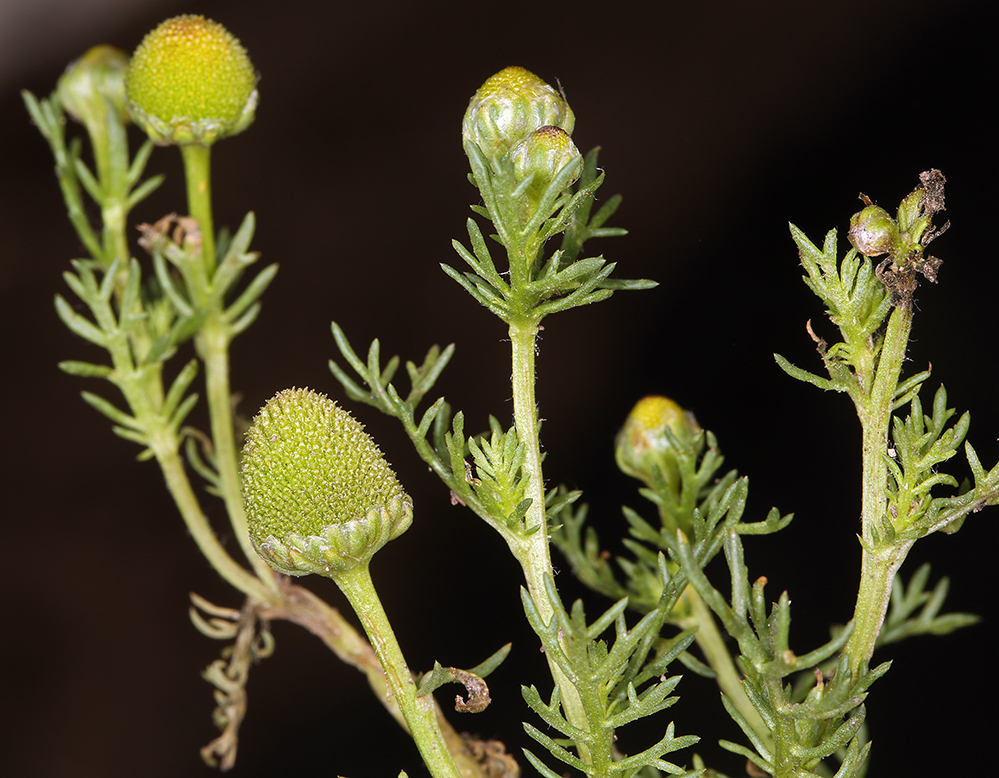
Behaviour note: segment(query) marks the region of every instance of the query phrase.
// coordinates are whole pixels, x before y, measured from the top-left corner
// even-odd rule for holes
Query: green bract
[[[368,561],[379,548],[408,529],[412,519],[412,503],[373,440],[364,432],[361,424],[326,396],[307,389],[291,389],[278,393],[260,411],[247,434],[242,461],[242,487],[251,539],[261,556],[280,571],[294,576],[314,572],[329,577]]]
[[[252,122],[258,98],[255,70],[243,46],[222,26],[201,16],[182,15],[163,22],[143,39],[133,55],[127,75],[128,106],[133,118],[155,142],[162,144],[197,144],[208,145],[221,138],[241,132]]]

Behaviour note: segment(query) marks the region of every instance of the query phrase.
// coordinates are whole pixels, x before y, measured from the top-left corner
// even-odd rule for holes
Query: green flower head
[[[574,114],[560,93],[531,72],[521,67],[508,67],[487,79],[471,99],[463,120],[463,141],[477,144],[487,159],[495,160],[503,156],[516,143],[541,127],[550,126],[558,127],[570,136],[574,127]]]
[[[134,53],[126,77],[128,106],[133,118],[158,144],[209,144],[221,138],[241,132],[253,121],[258,98],[256,73],[244,47],[223,26],[201,16],[182,15],[163,22],[145,37]]]
[[[650,395],[640,400],[631,411],[617,437],[615,452],[615,458],[619,468],[626,474],[639,479],[651,486],[654,482],[653,470],[657,467],[664,480],[675,490],[679,489],[679,467],[677,463],[674,442],[682,446],[689,445],[702,430],[691,412],[685,410],[669,397]]]
[[[327,396],[305,389],[291,389],[278,393],[260,410],[248,432],[242,458],[242,485],[251,539],[261,556],[277,570],[292,575],[315,573],[334,578],[341,572],[367,562],[387,542],[402,534],[412,522],[412,503],[373,440],[363,430],[363,426]]]
[[[125,103],[125,74],[129,60],[125,53],[111,46],[101,45],[90,48],[82,57],[70,64],[58,81],[57,90],[60,102],[69,115],[88,126],[100,126],[106,124],[109,105],[121,122],[127,122],[128,114]]]

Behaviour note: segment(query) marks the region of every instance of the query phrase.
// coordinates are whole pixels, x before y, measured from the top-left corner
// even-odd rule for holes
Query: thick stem
[[[216,262],[215,242],[211,198],[210,159],[210,147],[196,144],[180,145],[184,164],[189,212],[199,223],[202,241],[202,259],[206,278],[210,280],[214,273]]]
[[[389,621],[375,590],[367,564],[361,564],[337,576],[335,580],[360,619],[384,671],[390,692],[400,708],[414,740],[428,769],[435,778],[459,778],[460,774],[453,760],[438,726],[436,707],[431,695],[417,696],[415,683]]]
[[[857,407],[862,427],[862,538],[863,542],[861,579],[854,616],[854,629],[846,647],[854,671],[871,658],[888,606],[894,576],[913,542],[901,543],[885,537],[886,510],[887,464],[888,435],[894,397],[911,330],[912,305],[910,300],[903,300],[892,312],[885,333],[871,390]]]
[[[512,321],[509,328],[512,354],[512,380],[514,420],[519,440],[526,449],[523,477],[527,482],[526,496],[532,500],[524,520],[527,529],[539,528],[520,542],[513,550],[523,568],[529,593],[534,601],[544,622],[549,623],[554,614],[554,608],[548,598],[544,583],[545,576],[552,575],[549,538],[545,510],[545,495],[539,437],[539,421],[535,393],[535,352],[538,327],[534,320]],[[553,660],[549,658],[549,666],[554,680],[562,691],[562,704],[569,722],[580,729],[589,729],[587,717],[577,689]],[[587,761],[589,754],[585,744],[578,743],[577,747],[581,759]]]
[[[285,619],[304,627],[318,637],[341,661],[354,667],[365,675],[375,696],[403,729],[410,731],[398,702],[398,698],[389,692],[387,677],[377,656],[369,643],[337,610],[308,590],[291,582],[290,578],[282,577],[279,582],[281,589],[280,601],[263,609],[260,616],[270,619]],[[437,717],[443,738],[463,778],[484,778],[484,773],[469,751],[463,739],[447,720],[437,705]]]

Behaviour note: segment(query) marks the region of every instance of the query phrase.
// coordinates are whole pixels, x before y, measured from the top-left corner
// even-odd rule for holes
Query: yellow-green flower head
[[[363,430],[363,426],[327,396],[306,389],[289,389],[276,394],[259,412],[248,431],[242,457],[242,488],[251,538],[259,554],[276,569],[293,576],[314,573],[334,578],[341,572],[369,562],[376,550],[408,529],[412,520],[412,503],[373,440]]]
[[[534,131],[520,141],[510,149],[509,155],[514,167],[515,178],[518,183],[533,175],[532,183],[528,185],[527,194],[536,201],[565,167],[570,166],[564,179],[564,185],[559,189],[564,190],[578,179],[583,169],[583,159],[569,135],[557,126],[544,126]]]
[[[676,462],[674,445],[665,431],[670,431],[675,441],[682,445],[688,445],[701,430],[694,416],[668,397],[651,395],[640,400],[631,411],[617,437],[615,455],[618,466],[623,472],[648,484],[653,482],[653,467],[657,467],[668,484],[678,489],[679,470]]]
[[[80,58],[69,65],[57,83],[57,93],[61,104],[68,114],[88,127],[106,124],[109,104],[121,122],[128,122],[125,93],[125,73],[128,66],[128,56],[122,51],[109,45],[99,45],[91,48]]]
[[[211,144],[218,139],[241,132],[253,121],[258,98],[256,73],[244,47],[222,25],[201,16],[183,15],[165,21],[145,37],[134,53],[127,74],[128,107],[136,123],[143,127],[153,140],[161,144]]]
[[[488,160],[499,159],[516,143],[539,128],[546,126],[559,127],[571,136],[574,126],[574,114],[560,93],[528,70],[520,67],[508,67],[489,78],[472,97],[464,117],[462,129],[463,141],[476,143]]]
[[[886,211],[878,206],[870,205],[852,216],[848,233],[848,239],[858,252],[866,256],[877,256],[892,252],[899,239],[899,231],[896,223]]]

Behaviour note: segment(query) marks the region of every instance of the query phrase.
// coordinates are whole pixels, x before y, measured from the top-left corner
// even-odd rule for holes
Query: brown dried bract
[[[151,225],[147,223],[139,224],[138,228],[142,234],[139,240],[139,244],[148,251],[163,247],[164,242],[170,241],[180,246],[186,245],[196,248],[201,248],[202,238],[198,220],[189,216],[179,216],[174,212],[163,217]]]

